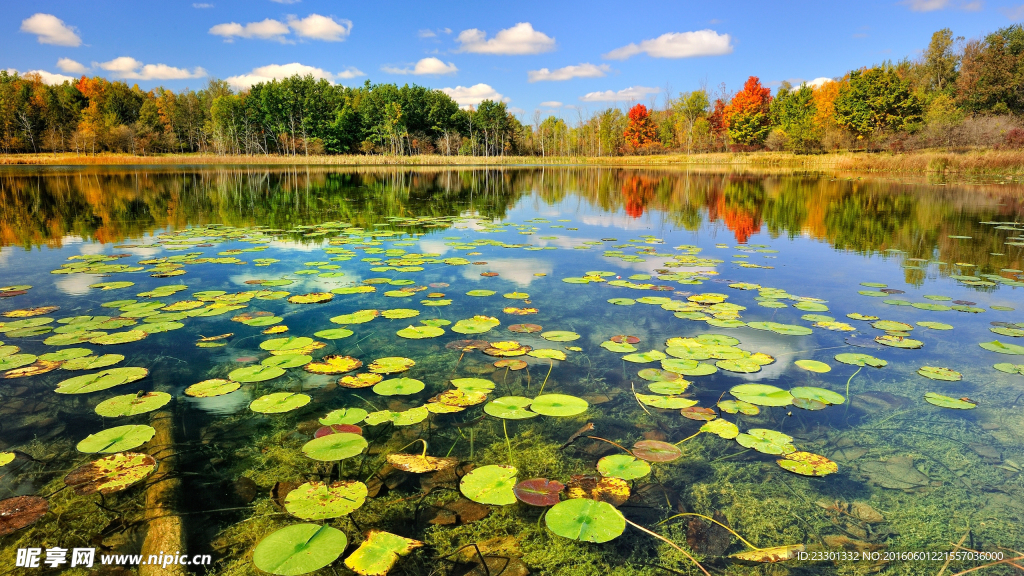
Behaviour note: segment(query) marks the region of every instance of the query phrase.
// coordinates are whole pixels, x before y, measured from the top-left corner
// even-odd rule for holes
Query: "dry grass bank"
[[[402,157],[353,155],[349,156],[255,156],[199,154],[172,154],[145,156],[122,154],[79,155],[73,154],[32,154],[0,155],[0,165],[310,165],[333,166],[507,166],[530,165],[669,166],[723,166],[878,172],[972,174],[1024,174],[1024,150],[979,150],[970,152],[918,151],[899,154],[883,153],[846,153],[806,155],[776,152],[686,154],[610,157],[553,157],[513,156],[484,158],[462,156],[448,157],[435,155]]]

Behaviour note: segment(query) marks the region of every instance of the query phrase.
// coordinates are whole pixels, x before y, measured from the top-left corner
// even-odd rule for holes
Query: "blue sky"
[[[414,83],[445,90],[465,106],[487,97],[504,99],[517,112],[529,118],[536,109],[575,116],[574,106],[591,111],[633,101],[662,103],[665,94],[724,84],[736,91],[750,74],[771,85],[840,76],[850,69],[890,59],[918,56],[934,31],[946,27],[969,39],[1024,19],[1024,4],[998,0],[924,0],[840,2],[661,1],[518,2],[342,2],[323,0],[221,0],[160,2],[9,0],[4,3],[5,29],[0,36],[0,68],[41,72],[46,80],[88,74],[137,83],[141,87],[200,88],[211,78],[227,79],[239,90],[254,82],[300,71],[347,85],[375,82]]]

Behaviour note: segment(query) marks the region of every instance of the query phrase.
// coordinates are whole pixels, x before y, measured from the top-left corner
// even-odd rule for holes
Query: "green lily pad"
[[[224,395],[235,391],[241,387],[240,383],[224,379],[210,379],[194,384],[185,389],[184,393],[188,396],[200,398],[214,397]]]
[[[958,399],[931,392],[925,393],[925,400],[929,403],[940,407],[956,409],[971,409],[976,408],[977,404],[973,402],[963,399]]]
[[[588,409],[589,405],[586,401],[580,398],[568,395],[560,394],[544,394],[535,398],[530,406],[532,411],[545,416],[562,417],[574,416],[583,413]]]
[[[984,342],[979,344],[982,348],[994,352],[1011,355],[1024,355],[1024,346],[1003,343],[997,340],[989,342]]]
[[[300,350],[314,343],[313,339],[306,337],[284,337],[264,341],[260,345],[261,349],[269,351],[279,351],[283,352],[287,351]]]
[[[750,358],[739,358],[741,359],[729,360],[718,360],[715,364],[718,368],[732,372],[739,373],[752,373],[760,371],[761,367],[761,364],[755,360]]]
[[[495,383],[491,380],[480,378],[457,378],[451,380],[452,385],[458,389],[470,392],[481,392],[488,393],[494,389]]]
[[[253,563],[261,571],[282,576],[295,576],[312,572],[329,565],[337,560],[348,544],[347,538],[343,532],[327,525],[305,523],[291,525],[274,532],[260,541],[253,553]]]
[[[516,501],[513,489],[516,483],[517,468],[507,465],[487,465],[472,470],[461,479],[459,488],[463,495],[470,500],[483,504],[500,505],[513,505]]]
[[[424,389],[425,385],[422,381],[411,378],[403,377],[385,380],[373,386],[373,392],[377,394],[387,396],[416,394]]]
[[[990,331],[996,334],[1012,337],[1024,337],[1024,329],[999,326],[990,328]]]
[[[55,352],[53,352],[40,355],[38,359],[46,361],[60,361],[62,362],[85,357],[90,355],[92,351],[86,348],[68,348]]]
[[[875,338],[876,342],[883,345],[903,349],[917,349],[923,347],[923,342],[921,341],[902,336],[884,335]]]
[[[420,312],[414,309],[389,309],[391,310],[386,310],[381,313],[382,316],[387,319],[406,319],[418,316]]]
[[[557,342],[568,342],[578,340],[581,336],[577,333],[569,331],[548,331],[540,334],[540,336],[546,340]]]
[[[566,360],[566,356],[565,353],[559,350],[551,349],[536,349],[527,353],[530,357],[555,360]]]
[[[18,368],[29,365],[37,361],[38,357],[32,354],[13,354],[0,359],[0,370],[4,371]]]
[[[948,368],[928,366],[923,366],[918,370],[918,374],[930,379],[944,381],[958,381],[962,380],[962,374]]]
[[[285,499],[285,508],[288,513],[305,520],[322,520],[339,517],[348,514],[362,506],[368,494],[367,485],[358,481],[347,481],[335,482],[329,485],[323,482],[313,481],[302,484],[288,493]]]
[[[652,395],[636,394],[637,399],[643,404],[657,408],[668,409],[681,409],[696,405],[697,401],[692,399],[679,397],[671,397],[656,395]]]
[[[741,413],[745,415],[757,415],[760,411],[759,406],[740,400],[722,400],[717,403],[717,405],[722,412],[732,414]]]
[[[779,466],[791,472],[802,475],[818,477],[827,475],[838,471],[838,465],[831,460],[823,456],[807,452],[793,452],[776,461]]]
[[[462,334],[477,334],[486,333],[501,323],[498,319],[491,317],[479,315],[469,319],[458,320],[450,329],[454,332]]]
[[[887,331],[909,331],[913,329],[913,326],[909,324],[901,322],[888,320],[880,320],[870,324],[877,329]]]
[[[812,372],[821,373],[825,373],[830,371],[831,367],[827,364],[823,362],[812,360],[798,360],[794,363],[799,367]]]
[[[409,554],[414,548],[424,545],[419,541],[406,538],[386,532],[371,530],[366,539],[344,562],[346,567],[363,576],[383,576],[395,565],[400,557]]]
[[[612,352],[622,353],[636,352],[636,347],[628,343],[617,343],[609,340],[601,343],[601,347]]]
[[[135,342],[143,339],[148,335],[147,332],[140,330],[128,330],[130,331],[115,332],[92,338],[89,342],[100,345],[111,345]]]
[[[780,432],[766,429],[752,429],[744,434],[740,434],[736,437],[736,441],[742,446],[749,449],[753,449],[761,453],[778,455],[792,453],[796,451],[795,447],[792,444],[792,437]]]
[[[387,374],[403,372],[409,370],[416,363],[411,359],[403,357],[385,357],[374,360],[368,368],[369,372],[377,374]]]
[[[437,318],[433,319],[420,320],[421,324],[426,326],[439,327],[447,326],[452,324],[452,322],[448,320]]]
[[[156,432],[153,427],[145,425],[126,425],[107,429],[91,435],[77,444],[78,451],[85,453],[108,453],[123,452],[138,447],[152,439]]]
[[[628,306],[636,304],[636,300],[628,298],[613,298],[606,301],[610,303],[616,305]]]
[[[265,327],[275,325],[283,321],[283,318],[278,316],[264,316],[249,319],[242,321],[243,324],[254,327]]]
[[[261,361],[261,365],[271,367],[286,368],[294,368],[303,366],[312,361],[312,357],[304,354],[281,354],[283,355],[271,356]]]
[[[626,523],[621,513],[609,503],[585,498],[578,498],[562,501],[550,508],[544,517],[546,526],[555,534],[573,540],[597,543],[603,543],[615,539],[624,532]]]
[[[101,416],[108,417],[114,417],[131,416],[146,413],[160,408],[170,402],[171,395],[164,392],[147,392],[149,393],[131,394],[114,397],[102,402],[96,406],[95,412]]]
[[[676,380],[672,381],[659,381],[648,384],[648,389],[655,394],[666,395],[676,395],[684,393],[687,389],[689,385],[689,382],[682,380]]]
[[[127,452],[122,452],[100,458],[73,471],[63,478],[65,485],[71,488],[77,495],[88,495],[98,493],[106,495],[121,491],[145,479],[157,469],[157,461],[151,456],[146,454]]]
[[[763,384],[741,384],[733,387],[730,392],[736,399],[758,406],[785,406],[791,404],[793,397],[790,392],[774,386]]]
[[[621,454],[616,454],[603,457],[597,463],[597,469],[603,476],[620,478],[624,480],[633,480],[641,478],[650,474],[651,468],[648,463],[631,455]]]
[[[937,330],[949,330],[953,329],[953,326],[945,323],[930,321],[921,321],[916,323],[916,325],[926,328]]]
[[[704,363],[699,363],[696,367],[680,369],[679,374],[686,376],[704,376],[716,373],[718,369],[715,365]]]
[[[445,332],[443,328],[428,326],[408,326],[407,328],[397,331],[397,335],[403,338],[412,339],[422,339],[436,337],[443,335]]]
[[[703,432],[715,434],[724,439],[735,439],[739,433],[738,427],[733,423],[724,419],[718,418],[705,423],[701,426],[700,431]]]
[[[363,408],[342,408],[330,412],[322,418],[319,419],[319,423],[326,426],[338,424],[356,424],[364,420],[368,413]]]
[[[254,412],[266,414],[274,414],[288,412],[299,408],[308,404],[311,400],[310,396],[301,393],[281,392],[277,392],[264,395],[251,402],[249,407]]]
[[[249,383],[266,381],[284,375],[286,371],[282,368],[273,366],[266,366],[262,365],[253,365],[235,369],[228,374],[228,379],[238,382],[245,383]]]
[[[515,420],[532,418],[538,416],[538,413],[527,410],[534,399],[518,396],[506,396],[491,401],[484,405],[484,412],[490,415],[498,418]]]
[[[816,387],[805,387],[796,387],[790,390],[790,394],[795,398],[799,398],[816,401],[828,405],[837,405],[845,403],[845,397],[842,395],[827,389]]]
[[[344,325],[365,323],[370,321],[377,317],[380,313],[376,310],[363,310],[352,313],[341,315],[330,318],[331,323]]]
[[[82,394],[105,390],[120,385],[140,380],[148,375],[149,371],[145,368],[135,367],[123,367],[121,368],[114,368],[91,374],[74,377],[60,382],[54,392],[60,394]]]
[[[421,406],[404,411],[396,412],[385,410],[370,413],[364,420],[365,423],[372,426],[389,422],[396,426],[407,426],[417,424],[423,421],[429,416],[430,412],[426,406]]]
[[[1011,363],[999,363],[992,366],[997,370],[1007,373],[1012,374],[1019,374],[1024,375],[1024,364],[1015,365]]]
[[[472,290],[467,292],[466,295],[476,297],[483,297],[492,296],[497,293],[492,290],[486,290],[481,289],[477,290]]]
[[[322,461],[336,461],[346,459],[362,453],[367,447],[368,443],[364,437],[358,434],[343,432],[329,434],[309,441],[302,447],[302,451],[310,458]]]
[[[513,292],[511,293],[507,293],[503,295],[504,298],[511,299],[527,299],[530,297],[529,294],[520,292]]]
[[[622,360],[634,363],[645,363],[664,360],[668,357],[665,353],[657,350],[652,350],[647,352],[630,354],[622,357]]]
[[[915,308],[930,311],[947,311],[952,309],[951,306],[933,303],[916,302],[911,304]]]
[[[335,329],[328,329],[319,331],[314,333],[316,337],[328,340],[333,340],[346,338],[352,335],[353,331],[346,328],[337,328]]]
[[[858,353],[843,353],[835,355],[834,359],[845,364],[860,366],[869,366],[879,368],[883,367],[887,365],[887,361],[866,354]]]

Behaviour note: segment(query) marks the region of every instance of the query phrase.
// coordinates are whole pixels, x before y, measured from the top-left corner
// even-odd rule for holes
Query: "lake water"
[[[180,536],[181,553],[211,556],[210,574],[384,573],[401,574],[700,574],[683,552],[636,527],[659,533],[711,569],[726,573],[937,574],[952,550],[981,556],[950,561],[946,575],[1021,553],[1024,533],[1024,185],[996,178],[965,182],[857,175],[569,168],[407,170],[181,166],[177,167],[7,169],[0,172],[0,458],[0,563],[14,567],[23,548],[95,548],[96,555],[148,553]],[[781,546],[794,560],[765,565],[728,557]],[[75,573],[67,563],[36,572]],[[747,543],[698,515],[725,523]],[[1006,563],[985,573],[1011,573]]]

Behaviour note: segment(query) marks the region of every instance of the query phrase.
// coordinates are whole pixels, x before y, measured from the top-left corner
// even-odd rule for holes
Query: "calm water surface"
[[[391,574],[486,574],[472,543],[486,556],[489,574],[700,574],[682,552],[632,527],[618,527],[622,517],[679,543],[710,569],[732,574],[936,574],[944,560],[898,560],[884,553],[974,550],[1019,557],[1024,536],[1024,186],[1001,180],[954,183],[854,176],[606,169],[356,170],[178,167],[125,169],[13,169],[0,172],[0,425],[0,451],[15,457],[0,469],[0,499],[31,495],[47,499],[48,511],[24,529],[0,522],[0,564],[13,567],[17,548],[95,547],[99,554],[137,554],[145,545],[161,481],[175,498],[157,515],[181,517],[185,552],[212,555],[214,565],[193,573],[257,574],[252,551],[268,534],[306,522],[343,531],[349,544],[320,574],[350,573],[345,561],[375,529],[425,543],[399,559]],[[601,479],[614,509],[584,518],[605,531],[604,543],[579,542],[559,535],[558,513],[516,501],[511,484],[538,477],[569,484],[563,502]],[[108,453],[152,454],[160,469],[144,481],[101,497],[64,488],[66,474]],[[729,533],[686,513],[714,516],[759,548],[802,544],[805,552],[883,553],[876,560],[743,564],[727,557],[750,549]],[[338,482],[367,497],[334,519],[300,519],[288,492],[307,482]],[[355,448],[337,463],[309,448],[325,416]],[[422,448],[449,467],[421,474],[394,469],[385,457]],[[679,445],[665,463],[633,446],[645,440]],[[187,386],[223,378],[225,394],[204,398],[184,393]],[[507,472],[507,487],[486,480],[482,496],[464,476]],[[390,356],[410,360],[404,373],[373,362]],[[946,574],[986,563],[953,560]],[[124,425],[141,426],[128,435],[101,431]],[[1011,573],[1006,563],[986,573]]]

